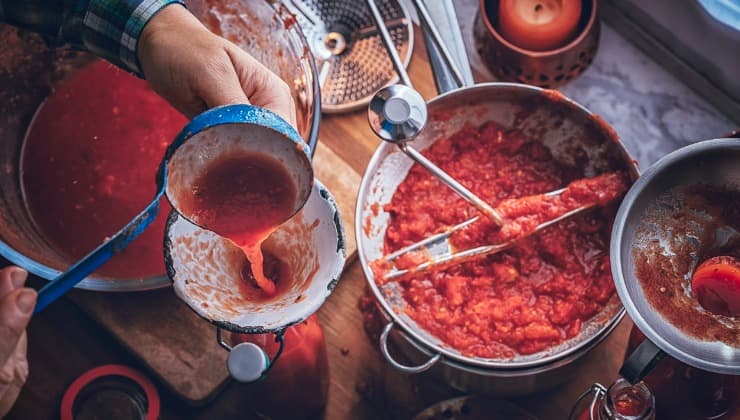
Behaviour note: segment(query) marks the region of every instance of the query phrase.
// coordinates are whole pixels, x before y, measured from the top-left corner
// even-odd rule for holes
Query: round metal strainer
[[[332,113],[354,110],[367,105],[375,92],[382,87],[396,82],[398,78],[380,38],[372,17],[364,2],[353,0],[288,0],[283,3],[295,14],[299,25],[304,33],[317,63],[321,87],[322,107],[323,112]],[[407,66],[413,49],[413,33],[411,21],[405,8],[396,0],[381,0],[378,5],[398,51]]]

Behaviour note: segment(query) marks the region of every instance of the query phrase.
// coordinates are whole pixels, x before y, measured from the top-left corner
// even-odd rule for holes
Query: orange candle
[[[536,51],[546,51],[556,49],[565,45],[576,35],[582,6],[582,0],[499,0],[498,28],[504,38],[511,43],[521,48]]]

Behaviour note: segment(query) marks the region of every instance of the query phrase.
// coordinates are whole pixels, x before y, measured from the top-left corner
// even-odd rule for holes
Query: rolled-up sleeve
[[[34,0],[18,1],[0,0],[0,19],[10,24],[41,33],[56,44],[64,44],[87,50],[113,63],[122,68],[141,76],[141,71],[136,52],[140,35],[147,23],[158,11],[171,4],[186,5],[182,0]]]

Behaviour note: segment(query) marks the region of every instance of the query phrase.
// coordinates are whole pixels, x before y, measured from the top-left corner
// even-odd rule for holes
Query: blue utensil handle
[[[127,245],[144,231],[158,215],[161,192],[142,212],[133,219],[109,240],[99,246],[69,269],[43,287],[38,293],[37,302],[34,311],[34,315],[40,312],[109,260],[112,256],[124,249]]]
[[[296,143],[307,156],[312,157],[317,137],[314,132],[319,126],[314,124],[311,137],[312,143],[310,148],[291,125],[277,115],[265,109],[243,104],[217,107],[206,111],[191,120],[168,147],[155,176],[157,191],[153,201],[139,214],[110,239],[104,243],[46,285],[39,292],[34,314],[38,313],[67,292],[123,249],[146,229],[156,217],[159,209],[159,201],[165,193],[169,161],[179,147],[194,135],[206,129],[223,124],[244,123],[259,124],[278,132]]]

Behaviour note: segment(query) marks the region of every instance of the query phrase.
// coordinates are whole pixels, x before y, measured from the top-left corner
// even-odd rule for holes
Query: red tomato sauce
[[[598,205],[603,206],[623,196],[628,189],[627,178],[620,172],[604,174],[590,179],[581,179],[571,182],[561,194],[549,195],[541,194],[503,200],[495,207],[505,222],[499,230],[490,219],[482,218],[474,224],[453,235],[451,239],[456,248],[465,249],[490,244],[495,244],[517,239],[533,233],[539,225],[582,207]]]
[[[620,390],[613,396],[604,395],[591,410],[590,404],[578,415],[577,420],[598,420],[604,418],[616,418],[615,414],[621,416],[618,418],[628,418],[653,419],[653,404],[651,399],[646,397],[641,391],[632,387],[628,387]],[[602,406],[610,406],[604,399],[611,399],[610,411],[606,411]]]
[[[146,82],[117,69],[105,62],[99,61],[86,66],[61,83],[42,105],[28,130],[23,152],[21,181],[29,211],[40,232],[53,247],[72,262],[81,258],[123,227],[150,202],[156,192],[155,175],[167,146],[188,121],[148,87]],[[98,271],[100,275],[122,278],[139,278],[165,274],[162,246],[165,221],[170,208],[166,200],[161,203],[160,214],[148,229]]]
[[[275,289],[272,294],[268,294],[265,289],[261,288],[252,271],[252,266],[248,258],[244,263],[241,270],[241,277],[245,280],[245,284],[240,289],[245,299],[251,302],[267,302],[289,290],[294,282],[292,280],[293,276],[292,271],[289,265],[269,251],[262,250],[263,262],[263,275],[268,281],[274,284]]]
[[[717,256],[704,261],[697,268],[692,277],[692,290],[698,301],[705,309],[716,314],[734,317],[740,317],[740,258],[724,255],[726,256]]]
[[[506,358],[543,351],[577,335],[583,323],[601,310],[614,293],[608,250],[611,224],[618,202],[571,218],[522,240],[514,247],[504,252],[435,272],[400,280],[407,312],[419,325],[464,354],[489,358]],[[565,167],[555,161],[547,148],[538,142],[527,140],[520,132],[503,130],[491,122],[476,129],[465,129],[448,138],[439,140],[425,151],[425,155],[491,205],[507,208],[506,200],[540,194],[558,189],[583,176],[579,168]],[[385,253],[392,252],[476,215],[477,211],[418,165],[414,165],[386,208],[391,217],[386,233]],[[570,206],[587,196],[600,204],[621,196],[627,188],[626,178],[621,174],[611,174],[592,181],[584,180],[573,184],[569,196],[561,197],[561,205]],[[501,240],[502,231],[485,220],[467,227],[452,243],[459,247]],[[544,212],[548,204],[547,200],[525,201],[507,209],[512,215]]]
[[[720,232],[729,229],[740,231],[740,190],[702,184],[693,184],[674,187],[657,196],[645,209],[640,226],[636,230],[632,251],[635,267],[635,274],[649,303],[665,320],[686,334],[698,339],[708,341],[720,341],[730,346],[740,347],[740,317],[732,315],[740,304],[740,289],[738,268],[731,263],[734,257],[740,258],[740,241],[730,233],[725,240]],[[694,266],[697,259],[701,261],[706,259],[707,265]],[[697,238],[695,242],[685,238]],[[692,282],[691,276],[698,277]]]
[[[194,180],[191,199],[182,203],[182,210],[201,226],[229,239],[242,249],[251,265],[252,277],[258,286],[268,295],[273,295],[277,289],[274,281],[266,277],[263,268],[263,257],[261,245],[278,226],[290,218],[293,212],[297,195],[297,187],[290,175],[277,160],[264,154],[243,153],[220,157],[209,164],[201,175]]]

